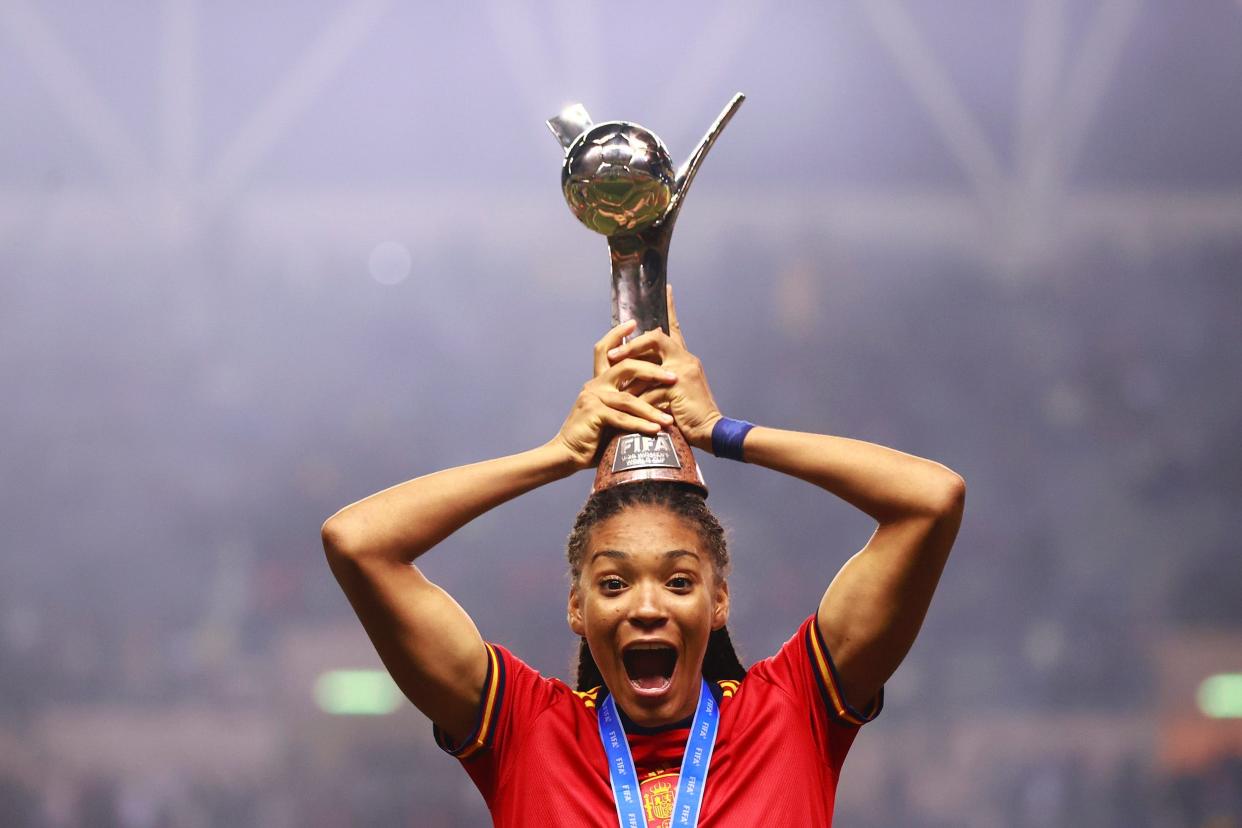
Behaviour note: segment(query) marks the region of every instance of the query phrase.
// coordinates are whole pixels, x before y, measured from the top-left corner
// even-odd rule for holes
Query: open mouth
[[[626,649],[621,655],[629,680],[636,690],[648,692],[661,692],[669,686],[677,661],[677,652],[672,646],[658,644],[636,644]]]

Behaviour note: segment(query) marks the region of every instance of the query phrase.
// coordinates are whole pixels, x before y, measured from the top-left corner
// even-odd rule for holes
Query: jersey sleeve
[[[439,725],[434,725],[433,732],[436,743],[442,750],[459,759],[466,759],[492,744],[503,701],[506,673],[504,650],[491,644],[485,644],[488,660],[487,669],[479,709],[474,727],[470,734],[457,744],[452,743]]]
[[[859,727],[875,718],[881,711],[883,704],[883,688],[860,710],[850,705],[841,691],[837,670],[817,624],[815,615],[811,615],[775,655],[754,665],[749,672],[748,677],[760,678],[776,686],[800,701],[810,705],[815,714],[813,719],[822,748],[830,753],[841,747],[841,758]]]
[[[438,726],[434,726],[434,737],[439,748],[460,760],[489,805],[503,775],[505,759],[514,744],[522,738],[523,732],[553,701],[557,692],[552,682],[501,646],[487,643],[488,666],[475,727],[460,743],[453,744]]]
[[[883,691],[882,687],[861,711],[856,709],[847,702],[841,690],[837,671],[814,614],[802,626],[799,631],[821,699],[830,716],[842,724],[857,727],[873,720],[881,711],[883,704]]]

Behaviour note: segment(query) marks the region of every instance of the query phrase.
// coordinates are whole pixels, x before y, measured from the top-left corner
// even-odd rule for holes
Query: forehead
[[[598,523],[591,532],[587,547],[587,563],[589,564],[594,553],[601,550],[613,550],[634,554],[640,554],[645,552],[662,554],[670,550],[680,549],[690,551],[706,556],[697,527],[690,521],[663,508],[651,506],[632,506]]]

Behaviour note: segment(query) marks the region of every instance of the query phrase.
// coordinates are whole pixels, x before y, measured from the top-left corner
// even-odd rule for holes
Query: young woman
[[[669,294],[670,335],[652,330],[625,342],[633,324],[614,327],[594,346],[594,371],[560,430],[550,442],[523,453],[430,474],[379,492],[340,511],[323,525],[323,541],[331,567],[397,685],[435,724],[439,745],[460,759],[488,802],[496,825],[830,826],[837,778],[857,728],[880,712],[883,685],[913,645],[960,524],[964,495],[963,479],[939,464],[866,442],[753,426],[722,418],[699,362],[686,348]],[[872,538],[831,580],[817,609],[777,654],[743,670],[724,630],[729,611],[728,558],[722,531],[697,490],[675,483],[629,483],[592,494],[569,537],[568,626],[583,639],[577,692],[558,680],[544,678],[502,647],[485,643],[470,618],[450,596],[426,578],[412,562],[470,520],[523,492],[589,467],[611,430],[652,434],[675,425],[701,451],[727,443],[748,462],[805,480],[859,508],[878,522]]]

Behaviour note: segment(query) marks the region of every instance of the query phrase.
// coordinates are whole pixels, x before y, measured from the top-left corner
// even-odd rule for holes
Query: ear
[[[714,630],[724,627],[727,622],[730,608],[730,601],[729,590],[727,581],[722,580],[715,587],[712,628]]]
[[[570,628],[573,633],[581,637],[585,636],[582,614],[581,599],[576,582],[570,589],[568,601],[567,616],[568,623]]]

